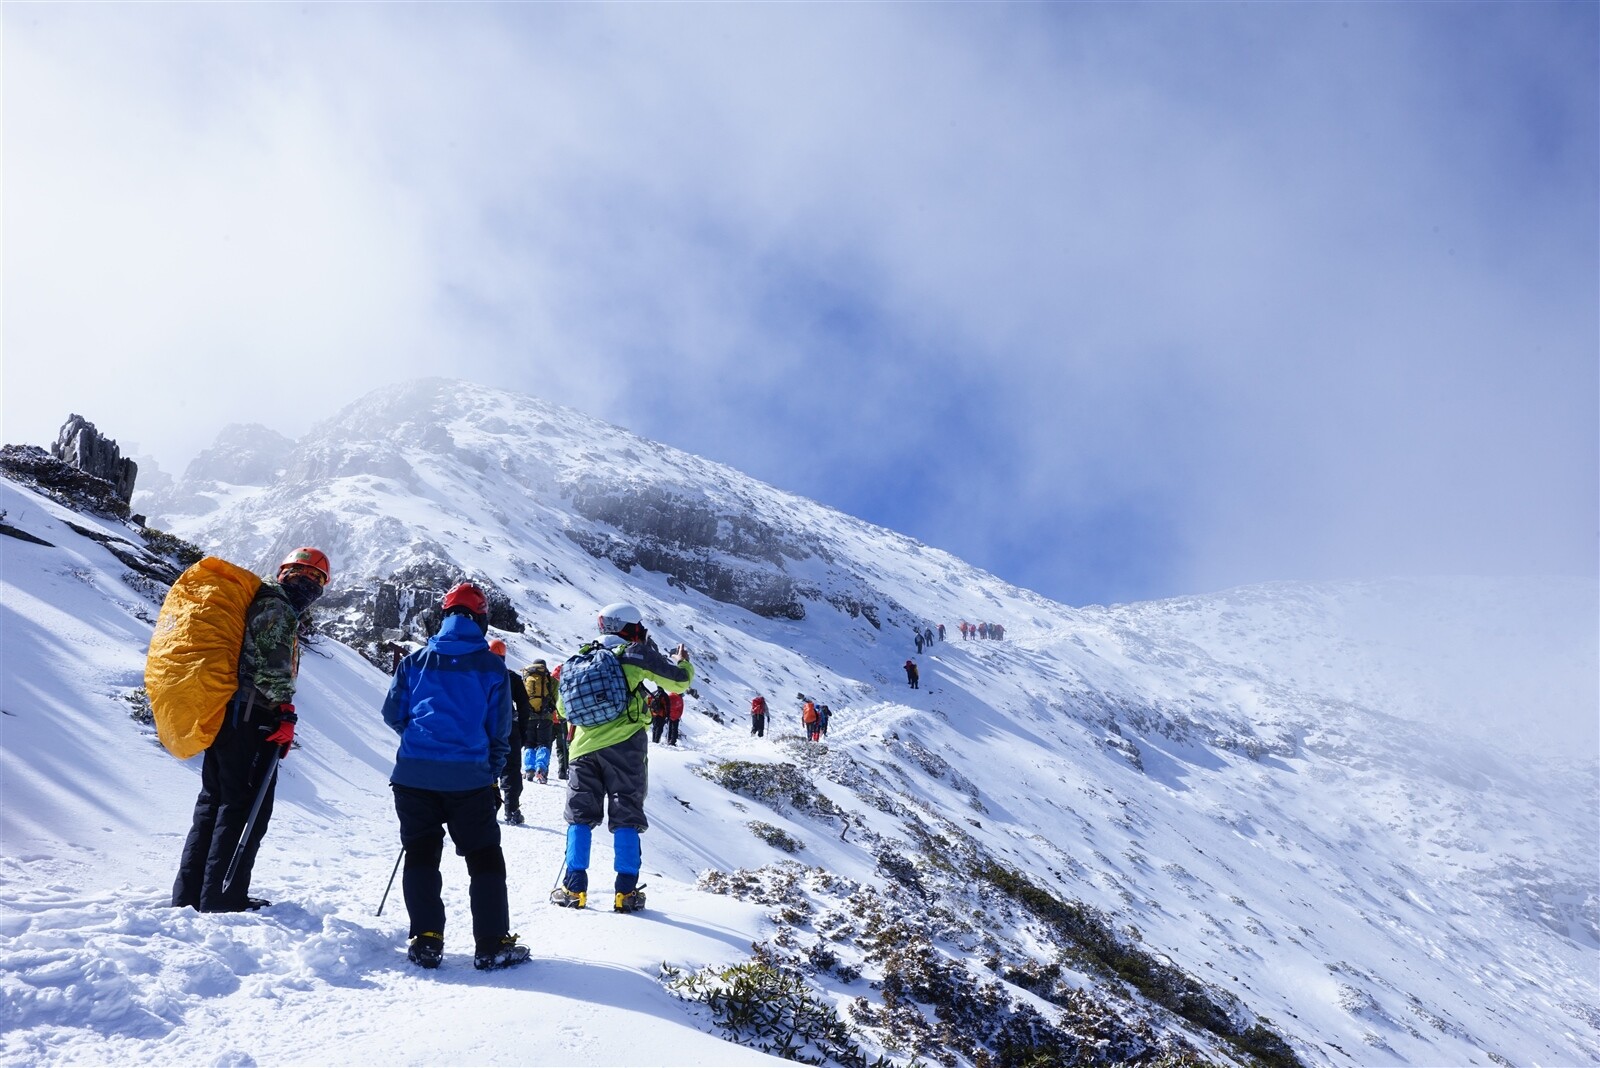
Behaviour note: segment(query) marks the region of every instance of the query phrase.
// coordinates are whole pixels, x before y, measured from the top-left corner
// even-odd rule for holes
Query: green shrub
[[[1200,981],[1118,935],[1107,918],[1098,911],[1078,903],[1061,901],[1019,873],[986,859],[973,866],[974,876],[1000,889],[1048,925],[1069,945],[1068,957],[1092,969],[1121,978],[1153,1002],[1164,1007],[1202,1029],[1215,1034],[1256,1061],[1272,1068],[1297,1068],[1301,1063],[1287,1043],[1261,1021],[1240,1032],[1226,1009]]]
[[[777,809],[798,811],[831,820],[845,815],[829,798],[817,791],[795,764],[740,761],[727,761],[699,769],[700,774],[732,792]]]
[[[145,527],[141,532],[148,548],[153,552],[176,562],[182,568],[187,568],[202,559],[205,554],[200,548],[177,536],[157,528]]]
[[[751,821],[748,826],[754,835],[764,842],[787,853],[794,854],[804,848],[803,843],[776,826],[760,821]]]
[[[833,1008],[816,996],[801,975],[766,958],[721,968],[709,967],[688,974],[664,964],[663,977],[666,987],[683,999],[706,1004],[718,1026],[734,1041],[766,1053],[809,1064],[822,1064],[831,1061],[854,1066],[888,1066],[882,1057],[870,1063],[856,1045],[852,1029],[839,1019]]]
[[[1270,1021],[1262,1018],[1243,1033],[1230,1039],[1234,1046],[1254,1059],[1257,1064],[1271,1068],[1299,1068],[1301,1063],[1293,1050],[1283,1038],[1266,1026]]]
[[[121,700],[130,706],[130,716],[138,723],[148,726],[154,723],[152,708],[147,690],[143,687],[139,687],[121,694]]]

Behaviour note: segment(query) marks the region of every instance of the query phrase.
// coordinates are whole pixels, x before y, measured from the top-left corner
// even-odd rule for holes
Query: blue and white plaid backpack
[[[596,642],[566,660],[560,669],[559,694],[564,716],[568,722],[581,727],[594,727],[618,718],[627,710],[630,694],[625,675],[616,653]]]

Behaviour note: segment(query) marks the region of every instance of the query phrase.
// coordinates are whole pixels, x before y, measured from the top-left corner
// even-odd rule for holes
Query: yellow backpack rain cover
[[[208,748],[220,730],[227,703],[238,687],[237,673],[248,608],[263,580],[256,574],[216,557],[206,557],[183,572],[168,592],[158,618],[148,652],[145,681],[161,744],[175,756],[183,760]]]

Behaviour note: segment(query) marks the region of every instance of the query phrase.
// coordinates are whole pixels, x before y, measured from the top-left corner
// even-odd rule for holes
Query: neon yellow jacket
[[[569,750],[570,760],[624,741],[649,725],[649,718],[642,683],[648,680],[669,693],[683,693],[693,684],[694,667],[687,657],[674,664],[650,642],[635,642],[616,652],[630,691],[629,703],[626,711],[614,720],[592,727],[576,726]],[[557,712],[566,717],[558,692],[556,703]],[[579,651],[588,651],[596,643],[590,643]]]

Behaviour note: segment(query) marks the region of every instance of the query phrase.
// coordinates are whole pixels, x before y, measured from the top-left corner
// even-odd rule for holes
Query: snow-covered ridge
[[[1059,606],[969,567],[948,554],[759,482],[737,472],[540,399],[432,378],[375,391],[316,428],[293,450],[265,491],[201,515],[152,513],[152,520],[201,543],[222,544],[260,567],[293,545],[313,541],[326,546],[339,566],[334,585],[383,579],[422,559],[443,558],[467,570],[477,568],[484,550],[515,545],[529,569],[550,573],[571,543],[626,570],[640,565],[717,599],[768,617],[798,619],[820,608],[874,624],[923,617],[926,607],[910,609],[901,602],[919,587],[971,586],[993,614],[1058,613]],[[195,489],[182,484],[143,507],[195,498]]]
[[[413,544],[369,517],[364,505],[442,549],[462,568],[485,573],[512,597],[524,630],[507,634],[513,662],[560,653],[590,627],[598,603],[626,596],[641,602],[660,637],[688,641],[698,663],[697,698],[686,716],[685,748],[652,753],[651,831],[644,837],[652,910],[641,916],[571,915],[541,905],[559,863],[559,792],[524,798],[530,825],[506,834],[515,925],[535,946],[535,965],[499,983],[448,967],[432,982],[406,969],[401,912],[370,915],[393,860],[393,820],[384,790],[391,742],[375,721],[384,678],[340,646],[307,661],[303,748],[287,764],[282,806],[260,863],[279,905],[243,922],[161,909],[195,778],[128,719],[121,696],[139,683],[150,599],[100,546],[60,526],[59,508],[7,483],[6,522],[50,539],[55,548],[5,544],[0,599],[7,639],[0,951],[7,1063],[152,1059],[279,1063],[756,1063],[751,1049],[725,1045],[705,1011],[674,1002],[657,980],[662,960],[684,973],[744,960],[752,943],[795,965],[873,1054],[895,1044],[975,1064],[940,1018],[997,990],[1003,1023],[1039,1038],[1094,1031],[1082,1057],[1247,1062],[1241,1047],[1109,976],[1065,929],[1073,916],[1101,916],[1126,943],[1190,978],[1241,1035],[1254,1025],[1281,1036],[1309,1064],[1591,1063],[1599,1059],[1595,762],[1569,770],[1442,731],[1427,671],[1391,678],[1377,653],[1394,646],[1362,616],[1374,602],[1486,636],[1475,667],[1499,679],[1490,654],[1541,621],[1593,664],[1593,622],[1573,624],[1570,586],[1502,588],[1468,582],[1339,587],[1275,586],[1150,604],[1073,610],[1021,592],[935,551],[704,465],[718,509],[732,488],[750,495],[749,511],[797,518],[833,561],[783,556],[785,566],[837,566],[853,579],[894,589],[903,617],[875,626],[823,601],[802,619],[759,617],[639,566],[623,572],[564,533],[589,522],[570,510],[561,473],[632,462],[642,484],[700,467],[657,446],[617,437],[632,456],[605,454],[602,425],[562,410],[510,428],[540,402],[452,384],[421,387],[427,409],[388,439],[385,420],[415,406],[346,413],[297,445],[319,475],[258,490],[236,517],[239,556],[322,510],[364,536],[383,537],[346,558],[405,559]],[[951,639],[922,655],[923,689],[910,691],[898,666],[914,653],[904,622],[945,621]],[[816,693],[837,711],[828,744],[797,740],[791,696]],[[1558,706],[1570,742],[1582,738],[1571,676],[1548,677],[1534,698]],[[755,691],[773,701],[779,738],[750,739],[743,710]],[[504,1020],[567,1021],[546,1049],[532,1050]],[[512,492],[503,473],[542,463],[557,490]],[[1005,621],[1006,642],[961,641],[959,618]],[[452,920],[464,924],[464,879],[446,858]],[[436,403],[472,415],[445,420],[449,445],[432,429]],[[353,455],[391,470],[330,474]],[[77,768],[102,769],[88,791]]]

